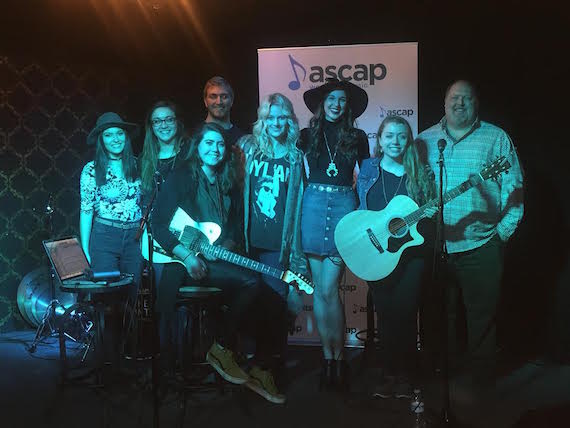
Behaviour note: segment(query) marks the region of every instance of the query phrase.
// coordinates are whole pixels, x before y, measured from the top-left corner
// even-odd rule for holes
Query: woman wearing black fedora
[[[133,274],[133,285],[129,291],[129,298],[135,299],[141,273],[142,259],[139,245],[135,238],[142,215],[140,205],[141,182],[137,172],[136,160],[132,152],[131,138],[138,130],[138,124],[124,122],[118,114],[111,112],[106,112],[97,119],[96,125],[87,137],[87,143],[95,147],[95,159],[87,163],[82,170],[80,181],[81,207],[80,214],[80,228],[81,244],[93,270],[99,272],[117,271]]]
[[[320,388],[335,386],[342,390],[348,388],[347,367],[343,354],[345,335],[345,316],[338,290],[339,281],[344,265],[334,243],[334,231],[337,223],[346,214],[356,209],[357,201],[353,186],[353,173],[356,165],[369,156],[369,146],[366,134],[361,130],[354,127],[354,120],[364,112],[368,103],[368,96],[364,90],[350,82],[331,79],[321,86],[304,92],[304,102],[313,114],[309,127],[301,131],[300,145],[306,156],[308,183],[303,199],[301,230],[303,250],[308,256],[313,281],[316,285],[314,297],[314,312],[323,349],[324,358]]]

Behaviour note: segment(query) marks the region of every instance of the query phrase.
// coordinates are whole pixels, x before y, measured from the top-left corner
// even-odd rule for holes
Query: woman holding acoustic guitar
[[[369,281],[379,322],[384,372],[383,380],[373,391],[374,396],[384,398],[409,398],[411,394],[411,385],[415,368],[416,340],[416,316],[419,305],[421,286],[425,272],[425,260],[432,253],[425,245],[407,249],[394,271],[381,281]],[[396,195],[406,195],[420,205],[435,197],[435,186],[432,172],[421,159],[408,122],[399,116],[389,116],[383,120],[377,133],[376,157],[364,160],[357,182],[357,190],[360,200],[359,210],[383,211]],[[435,215],[436,208],[429,208],[429,216]],[[429,225],[421,222],[419,228],[426,227],[429,231]]]

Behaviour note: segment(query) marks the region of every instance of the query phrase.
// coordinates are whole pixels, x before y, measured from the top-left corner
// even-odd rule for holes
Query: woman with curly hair
[[[304,170],[302,153],[297,147],[299,135],[299,125],[290,100],[280,93],[273,93],[263,99],[258,109],[258,118],[253,127],[253,134],[241,138],[239,143],[246,156],[244,190],[244,233],[247,252],[254,258],[265,264],[303,274],[308,274],[307,259],[301,248],[301,232],[300,227],[302,198],[304,185],[303,178]],[[268,275],[263,275],[263,281],[284,299],[288,301],[290,312],[296,315],[302,305],[298,293],[284,282]]]
[[[303,197],[301,229],[303,250],[308,256],[312,278],[315,285],[314,304],[314,313],[323,349],[324,358],[320,387],[337,387],[344,392],[348,388],[347,365],[344,359],[345,321],[344,307],[340,299],[338,287],[344,264],[334,243],[334,231],[339,220],[358,206],[353,188],[353,172],[369,154],[368,138],[363,131],[354,127],[354,120],[364,112],[368,103],[368,96],[364,90],[350,82],[331,79],[327,83],[304,93],[305,104],[313,114],[309,127],[301,131],[300,147],[306,154],[308,178],[308,184]]]
[[[411,247],[404,253],[396,269],[387,277],[379,281],[368,282],[373,295],[374,305],[378,316],[384,373],[380,383],[374,388],[373,395],[382,398],[411,398],[413,376],[416,366],[416,340],[417,336],[416,317],[419,306],[422,282],[426,279],[425,261],[432,254],[428,246]],[[360,201],[359,209],[379,211],[384,209],[396,195],[407,195],[420,206],[436,196],[433,174],[418,152],[418,147],[413,138],[411,127],[405,119],[398,116],[389,116],[383,120],[377,133],[376,156],[363,162],[357,182],[357,190]],[[430,232],[430,221],[421,221],[418,226],[422,235]],[[436,208],[430,208],[428,214],[432,215],[436,213]]]

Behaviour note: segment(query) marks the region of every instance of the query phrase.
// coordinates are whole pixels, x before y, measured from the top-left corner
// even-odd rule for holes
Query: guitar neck
[[[264,274],[280,279],[283,277],[284,271],[264,264],[232,252],[222,247],[214,246],[204,243],[199,246],[199,251],[205,254],[210,255],[233,264]]]
[[[445,193],[442,198],[444,204],[459,196],[468,190],[484,181],[482,176],[479,174],[473,176],[456,187]],[[404,221],[409,225],[417,223],[420,220],[426,217],[426,211],[428,208],[437,207],[438,203],[438,199],[434,198],[419,208],[415,211],[404,217]]]

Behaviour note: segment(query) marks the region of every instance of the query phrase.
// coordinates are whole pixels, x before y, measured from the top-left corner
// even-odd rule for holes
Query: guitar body
[[[292,285],[308,294],[313,294],[314,288],[312,282],[301,274],[288,270],[284,271],[248,258],[232,252],[222,247],[213,245],[221,234],[221,229],[218,224],[211,222],[196,222],[182,209],[178,208],[171,221],[169,229],[183,245],[192,251],[196,251],[208,256],[221,260],[258,272],[272,276]],[[169,255],[157,242],[153,240],[153,263],[183,263],[182,261]],[[145,227],[141,240],[141,251],[144,258],[149,261],[148,233]]]
[[[211,245],[218,239],[221,234],[221,229],[218,224],[211,222],[205,222],[199,223],[194,220],[182,209],[178,208],[173,217],[169,226],[169,230],[175,235],[177,239],[181,238],[185,230],[185,227],[188,226],[197,231],[201,232],[207,239]],[[153,263],[178,263],[183,264],[182,260],[169,256],[156,241],[153,241]],[[144,258],[148,260],[149,254],[147,230],[145,228],[141,238],[141,251]]]
[[[412,246],[420,246],[425,240],[417,230],[417,223],[408,227],[401,218],[417,210],[419,206],[410,198],[403,195],[397,195],[390,202],[383,211],[362,210],[351,212],[342,218],[335,229],[335,243],[341,256],[348,267],[355,275],[364,280],[369,281],[381,280],[389,275],[396,267],[404,250]]]
[[[426,210],[437,207],[438,199],[433,199],[429,201],[420,208],[411,198],[403,195],[397,195],[388,204],[384,210],[378,212],[363,210],[350,213],[341,219],[335,230],[335,243],[341,256],[351,271],[357,276],[368,281],[380,280],[388,276],[396,267],[404,250],[409,247],[421,245],[425,240],[417,230],[417,222],[426,216]],[[442,195],[442,204],[447,202],[486,180],[496,178],[503,172],[507,171],[511,166],[505,156],[501,156],[481,170],[479,174],[473,174],[469,179]]]

